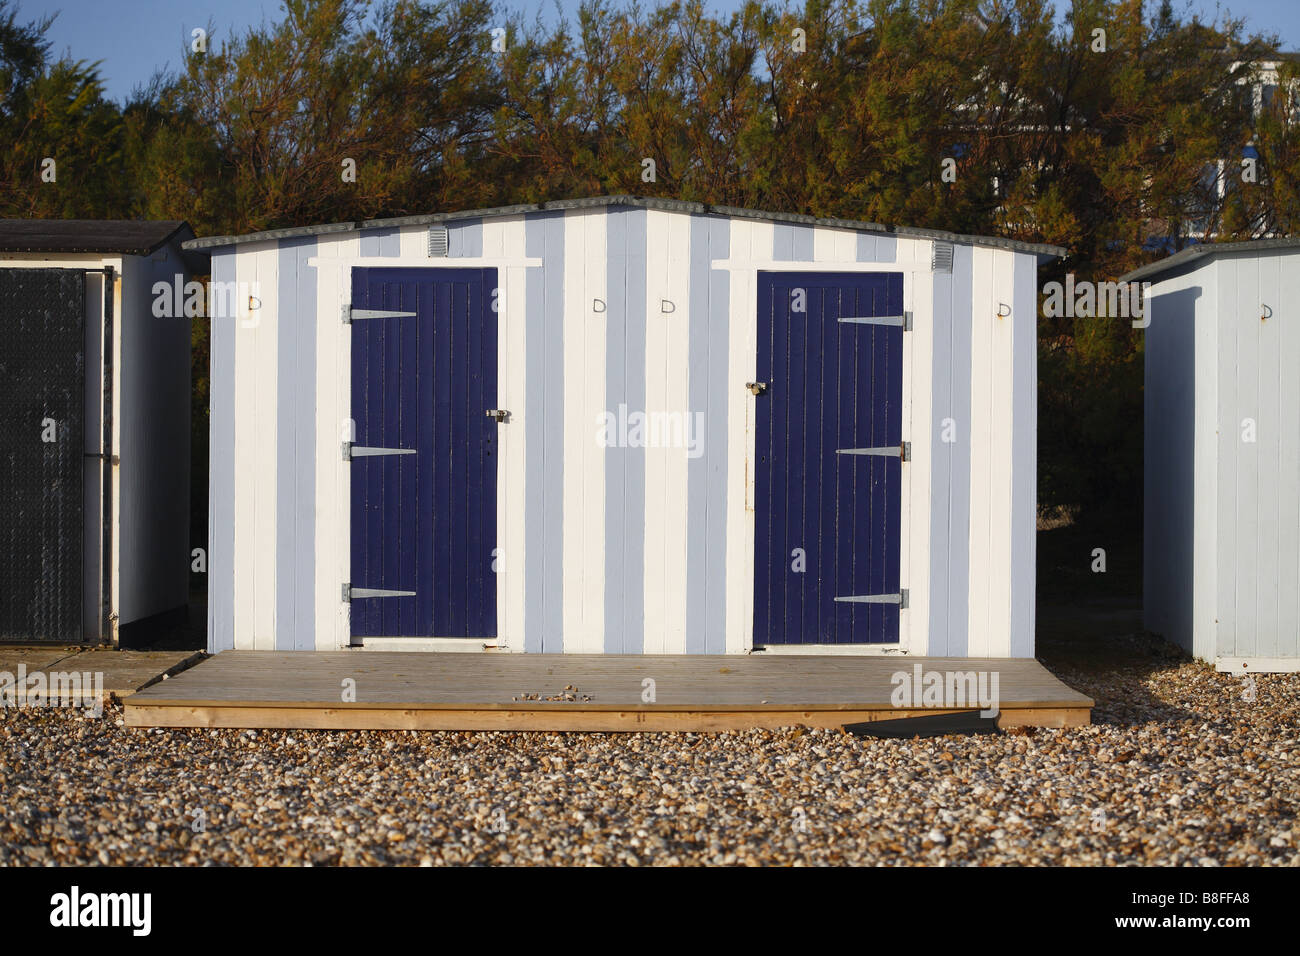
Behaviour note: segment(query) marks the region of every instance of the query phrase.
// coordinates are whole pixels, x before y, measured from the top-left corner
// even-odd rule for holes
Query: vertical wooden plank
[[[498,637],[498,607],[495,574],[497,531],[497,509],[500,496],[497,469],[500,453],[502,425],[486,417],[486,408],[500,408],[496,376],[498,348],[497,316],[500,306],[501,275],[498,269],[483,269],[483,282],[478,288],[479,301],[471,300],[471,321],[482,328],[481,351],[473,358],[483,382],[478,404],[469,408],[470,422],[476,422],[485,437],[480,443],[480,484],[477,490],[476,508],[479,520],[480,538],[475,550],[475,571],[478,589],[479,621],[477,632],[486,637]]]
[[[770,337],[770,353],[764,365],[768,368],[767,377],[755,380],[769,383],[768,392],[756,397],[753,407],[755,451],[752,461],[754,487],[755,557],[761,575],[769,583],[765,598],[755,594],[755,621],[760,601],[766,604],[767,626],[761,637],[768,642],[784,642],[790,639],[787,611],[786,577],[790,567],[785,524],[789,471],[773,463],[788,461],[792,406],[789,386],[792,285],[786,275],[760,277],[760,311],[770,317],[770,327],[763,332]],[[768,538],[761,550],[756,543],[764,538]]]
[[[591,647],[592,616],[603,618],[603,592],[597,601],[587,592],[586,581],[591,574],[596,573],[588,546],[588,530],[593,521],[603,523],[603,489],[591,484],[592,449],[597,447],[597,423],[600,409],[590,409],[587,397],[596,368],[586,365],[590,358],[588,337],[597,332],[588,284],[591,253],[590,216],[586,210],[568,210],[564,217],[564,336],[564,422],[563,437],[566,468],[563,496],[563,512],[567,517],[563,529],[563,650],[567,653],[599,653],[599,646]],[[598,364],[603,368],[603,354]]]
[[[609,449],[606,458],[606,538],[605,651],[615,653],[642,653],[645,630],[645,567],[646,451],[642,446]],[[646,407],[646,352],[647,342],[646,287],[647,209],[608,207],[608,318],[606,380],[607,400],[616,416],[629,415]]]
[[[235,363],[237,352],[237,327],[229,296],[212,295],[209,300],[213,307],[210,317],[210,411],[208,559],[209,588],[207,649],[211,654],[237,647],[235,622],[237,570],[235,549],[238,397]],[[215,251],[211,261],[211,280],[228,289],[237,277],[237,246]]]
[[[993,445],[994,439],[993,376],[1005,373],[995,360],[995,337],[996,310],[994,276],[996,257],[991,249],[974,247],[972,253],[971,360],[970,485],[968,624],[967,657],[989,657],[989,630],[991,610],[990,579],[991,564],[992,504],[998,493],[993,484]]]
[[[1195,270],[1182,284],[1193,305],[1186,320],[1194,322],[1192,341],[1193,358],[1191,374],[1193,450],[1192,486],[1192,527],[1187,539],[1192,550],[1192,602],[1191,651],[1207,661],[1216,657],[1217,635],[1218,578],[1221,573],[1219,539],[1219,472],[1221,452],[1219,390],[1220,334],[1217,269],[1210,263]]]
[[[493,546],[495,542],[495,505],[497,494],[494,465],[497,434],[502,426],[486,416],[486,409],[497,407],[494,376],[496,359],[494,317],[491,309],[492,293],[498,282],[496,269],[474,270],[468,283],[467,335],[469,342],[468,366],[470,377],[466,425],[469,436],[467,493],[470,524],[467,567],[470,577],[469,585],[468,632],[470,636],[495,637],[495,591],[491,568]]]
[[[1282,558],[1280,551],[1283,500],[1289,498],[1294,502],[1299,485],[1279,481],[1282,465],[1283,431],[1294,421],[1300,406],[1294,405],[1287,410],[1280,404],[1281,382],[1282,323],[1279,319],[1280,257],[1263,253],[1254,258],[1257,274],[1255,310],[1242,317],[1251,323],[1257,334],[1259,443],[1258,448],[1257,521],[1258,534],[1256,656],[1265,657],[1277,656],[1281,594],[1279,575]],[[1273,318],[1263,319],[1265,303],[1273,310]]]
[[[252,628],[255,650],[274,650],[276,645],[276,479],[277,445],[276,397],[278,392],[276,372],[278,317],[278,251],[274,243],[260,244],[249,260],[253,285],[251,295],[257,304],[251,304],[248,291],[242,292],[240,304],[241,326],[250,359],[247,366],[252,372],[248,386],[251,396],[248,420],[252,431],[248,483],[249,512],[248,557],[252,570]]]
[[[807,447],[809,427],[817,425],[809,416],[807,354],[808,325],[824,321],[826,293],[823,289],[805,282],[803,276],[786,274],[776,287],[784,292],[803,288],[807,301],[807,311],[797,312],[792,309],[790,294],[782,294],[778,301],[778,364],[774,376],[774,386],[758,401],[771,401],[774,409],[780,409],[780,419],[774,422],[776,440],[782,447],[771,466],[775,501],[776,536],[784,546],[773,555],[773,569],[777,576],[779,598],[774,601],[773,618],[779,630],[783,624],[785,639],[810,644],[813,635],[804,629],[807,619],[804,610],[808,597],[805,586],[808,575],[792,571],[791,557],[794,548],[809,549],[805,512],[809,479]],[[779,344],[782,339],[786,342],[783,351]]]
[[[754,381],[757,303],[756,270],[742,263],[770,259],[773,240],[772,222],[732,219],[731,260],[737,264],[730,271],[729,309],[728,430],[728,461],[739,465],[728,472],[726,652],[741,653],[753,645],[754,629],[753,586],[754,564],[753,476],[754,472],[754,398],[745,388],[745,382]]]
[[[1014,276],[1014,253],[997,249],[993,254],[993,294],[990,324],[992,335],[992,354],[989,415],[991,439],[989,454],[990,495],[988,503],[989,530],[986,592],[988,601],[988,610],[984,656],[1003,657],[1010,653],[1011,614],[1010,578],[1012,558],[1011,541],[1014,440],[1013,431],[1015,349]],[[1000,311],[1010,313],[999,318]]]
[[[1279,608],[1275,643],[1268,650],[1273,656],[1300,657],[1300,497],[1295,493],[1300,487],[1300,379],[1294,370],[1300,367],[1300,252],[1289,250],[1276,252],[1275,291],[1263,293],[1264,303],[1271,307],[1279,339],[1278,354],[1279,463],[1278,468],[1278,557],[1277,568]]]
[[[725,273],[712,270],[712,260],[726,259],[729,241],[729,220],[723,217],[695,215],[690,218],[689,295],[689,407],[694,415],[703,415],[703,455],[687,463],[688,528],[687,593],[685,649],[687,653],[721,653],[725,648],[726,585],[725,580],[728,377],[727,354],[728,315],[726,297],[730,281]]]
[[[483,256],[483,219],[463,219],[448,222],[448,256],[452,258],[479,257]]]
[[[528,478],[526,463],[528,435],[518,419],[499,431],[499,463],[497,591],[498,595],[498,633],[503,643],[513,650],[525,650],[525,570],[527,566],[526,515],[525,501]],[[523,266],[507,266],[499,277],[505,286],[498,315],[498,400],[501,408],[526,414],[528,330],[526,324],[527,310],[528,274],[534,270]],[[485,250],[497,250],[505,259],[522,260],[526,253],[526,229],[523,215],[485,223]]]
[[[1255,657],[1259,625],[1260,581],[1260,476],[1265,446],[1273,439],[1262,428],[1260,383],[1261,369],[1259,302],[1259,260],[1251,257],[1239,257],[1224,263],[1235,267],[1237,275],[1236,299],[1229,317],[1237,331],[1238,443],[1238,476],[1236,510],[1238,524],[1236,610],[1235,616],[1236,656]],[[1245,441],[1241,423],[1247,417],[1255,422],[1254,441]]]
[[[936,387],[933,353],[937,317],[931,271],[914,269],[900,275],[897,283],[899,312],[913,313],[913,330],[901,335],[900,439],[911,442],[912,460],[900,466],[898,523],[900,543],[898,587],[908,589],[908,608],[899,613],[898,631],[900,644],[914,653],[929,653],[933,591],[931,580],[933,544],[932,519],[932,474],[935,464],[932,435],[935,427],[934,407]]]
[[[315,430],[319,412],[316,402],[317,270],[308,263],[317,250],[316,239],[298,241],[292,248],[296,269],[294,293],[296,333],[294,339],[296,381],[294,401],[294,459],[293,501],[287,504],[294,511],[294,552],[293,581],[295,630],[292,649],[309,650],[314,649],[316,637],[315,592],[316,537],[315,460],[317,449]]]
[[[645,502],[643,518],[644,554],[644,653],[659,654],[666,653],[667,607],[667,506],[669,449],[659,446],[654,427],[655,418],[668,410],[669,376],[680,372],[669,368],[669,340],[672,318],[660,313],[660,300],[667,290],[669,219],[676,214],[652,209],[646,211],[646,280],[642,305],[646,318],[644,355],[645,399],[641,409],[629,405],[629,414],[642,410],[645,416],[645,439],[644,458]]]
[[[1242,456],[1239,367],[1238,363],[1237,274],[1235,263],[1230,260],[1220,260],[1213,264],[1217,280],[1217,304],[1215,315],[1220,331],[1219,368],[1219,480],[1218,484],[1219,548],[1218,600],[1217,605],[1217,654],[1221,656],[1243,656],[1237,646],[1236,609],[1238,573],[1236,568],[1241,535],[1238,511],[1240,462]]]
[[[531,651],[558,652],[562,650],[563,604],[563,491],[564,456],[563,435],[563,347],[564,213],[530,214],[525,225],[528,256],[545,259],[542,269],[529,269],[527,301],[529,329],[536,334],[535,347],[526,356],[528,382],[524,425],[528,433],[528,488],[525,523],[529,557],[525,570],[525,648]]]
[[[770,522],[767,518],[772,512],[771,470],[765,466],[775,452],[774,431],[771,425],[772,409],[755,406],[757,430],[755,442],[755,495],[754,500],[755,526],[753,564],[756,584],[753,607],[754,639],[757,644],[767,644],[773,637],[772,595],[773,537]],[[774,283],[771,274],[759,276],[757,290],[756,381],[772,383],[774,379],[775,325]]]
[[[608,250],[606,231],[608,218],[602,209],[585,213],[582,219],[586,251],[581,258],[582,278],[576,290],[581,299],[576,314],[583,321],[577,343],[583,349],[578,359],[582,364],[582,408],[579,438],[583,446],[581,460],[584,509],[582,542],[584,570],[581,600],[584,606],[585,631],[579,647],[583,653],[601,653],[605,644],[605,572],[604,551],[606,535],[606,450],[597,443],[594,430],[599,416],[606,411],[607,354],[606,327],[608,312],[595,312],[595,301],[599,300],[607,310],[607,284]]]
[[[1009,589],[1010,619],[1005,654],[1012,657],[1033,657],[1035,644],[1036,556],[1037,426],[1037,263],[1031,255],[1008,253],[1012,275],[1011,305],[1012,369],[1010,457],[1011,469],[1009,567]]]
[[[970,509],[972,484],[971,461],[971,435],[973,388],[973,310],[974,268],[973,247],[959,244],[954,250],[952,289],[952,395],[951,416],[953,420],[951,507],[949,518],[948,579],[947,599],[949,606],[947,654],[963,658],[969,654],[970,615],[970,542],[971,538]]]
[[[939,656],[948,655],[952,608],[951,595],[954,585],[949,573],[952,547],[952,488],[954,480],[955,415],[954,408],[953,367],[957,359],[953,340],[954,310],[953,299],[954,277],[951,273],[933,273],[927,282],[919,280],[918,285],[930,285],[929,310],[919,303],[915,314],[922,322],[928,314],[930,353],[932,357],[931,438],[929,444],[930,508],[929,559],[929,620],[927,654]],[[918,413],[913,420],[919,423],[923,417]]]
[[[691,230],[690,216],[679,213],[668,214],[662,290],[657,296],[668,301],[671,312],[664,312],[662,303],[650,315],[665,326],[665,410],[668,414],[669,439],[665,457],[663,518],[664,534],[664,652],[678,654],[686,652],[687,589],[688,479],[692,439],[699,442],[697,411],[692,407],[689,376],[690,356],[690,283],[692,276],[689,258]],[[648,299],[653,300],[657,294],[647,289]]]
[[[401,311],[417,311],[416,318],[398,320],[415,331],[417,339],[410,356],[414,361],[415,427],[411,442],[400,447],[417,448],[416,457],[420,472],[414,492],[416,514],[406,517],[417,536],[418,567],[425,574],[415,576],[409,589],[416,590],[415,600],[402,602],[413,607],[413,619],[405,633],[411,635],[426,633],[436,635],[434,624],[436,605],[440,599],[445,600],[447,591],[438,594],[436,554],[443,535],[443,513],[436,498],[436,481],[433,472],[439,468],[439,458],[435,449],[438,438],[436,407],[437,374],[440,340],[434,282],[429,281],[414,282],[414,301],[402,304]],[[354,337],[354,350],[359,339]]]
[[[436,283],[432,291],[435,372],[434,441],[432,460],[437,463],[433,473],[435,509],[434,562],[431,576],[435,586],[453,595],[458,570],[455,566],[459,554],[458,537],[463,511],[454,494],[458,486],[451,463],[461,455],[455,426],[456,410],[454,406],[455,366],[459,364],[456,348],[451,290],[445,283]],[[433,632],[440,637],[457,633],[453,601],[434,601]]]
[[[813,297],[805,326],[806,341],[803,351],[805,421],[811,426],[804,429],[804,457],[807,463],[800,488],[802,499],[802,535],[790,541],[803,548],[807,557],[807,569],[802,573],[790,574],[790,557],[783,557],[789,579],[799,587],[803,619],[797,628],[806,643],[826,643],[833,597],[823,572],[827,566],[825,550],[833,532],[833,525],[828,525],[823,489],[835,473],[836,454],[828,433],[828,421],[832,404],[838,404],[837,397],[827,394],[826,375],[827,338],[833,343],[838,327],[839,308],[826,308],[836,304],[818,290]]]

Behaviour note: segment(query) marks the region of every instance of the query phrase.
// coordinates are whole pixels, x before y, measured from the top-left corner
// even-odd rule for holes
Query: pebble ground
[[[1060,678],[1098,700],[1092,727],[909,740],[860,738],[836,731],[757,731],[710,735],[128,730],[117,706],[97,720],[58,710],[0,710],[0,864],[603,864],[622,865],[1019,864],[1298,865],[1300,856],[1300,675],[1259,675],[1250,683],[1180,657],[1163,643],[1137,636],[1115,642],[1103,662],[1048,661]]]

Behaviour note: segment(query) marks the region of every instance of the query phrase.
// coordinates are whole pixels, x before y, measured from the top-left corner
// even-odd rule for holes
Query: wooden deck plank
[[[198,651],[137,651],[106,648],[92,648],[67,656],[40,669],[46,674],[55,671],[102,674],[102,695],[106,698],[111,697],[124,698],[162,679],[167,675],[175,674],[197,663],[204,656]]]
[[[461,730],[715,730],[800,725],[838,727],[848,723],[955,711],[941,708],[895,708],[891,675],[920,663],[923,671],[997,672],[1001,725],[1077,726],[1089,722],[1092,700],[1069,688],[1033,659],[827,657],[426,654],[397,652],[283,652],[227,651],[125,700],[128,726],[277,727]],[[567,685],[577,688],[578,701],[523,700],[523,695],[558,696]],[[655,680],[655,702],[642,703],[643,679]],[[355,681],[356,702],[343,702],[344,680]]]

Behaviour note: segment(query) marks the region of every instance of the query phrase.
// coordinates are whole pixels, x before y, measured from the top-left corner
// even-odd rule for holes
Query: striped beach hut
[[[921,654],[977,658],[1034,656],[1037,266],[1063,252],[1052,246],[647,198],[616,196],[190,240],[185,248],[211,254],[212,314],[209,649],[336,650],[340,648],[638,654]]]

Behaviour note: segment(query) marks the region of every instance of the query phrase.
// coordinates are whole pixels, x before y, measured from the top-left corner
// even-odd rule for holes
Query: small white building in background
[[[793,653],[926,654],[970,658],[1034,656],[1037,266],[1064,252],[1046,245],[636,197],[617,196],[192,240],[185,248],[208,253],[219,304],[212,320],[209,651],[381,649],[650,654]]]
[[[0,642],[69,644],[134,643],[133,632],[146,636],[151,625],[183,623],[187,609],[190,562],[190,319],[155,315],[155,284],[182,288],[192,275],[206,272],[206,255],[180,249],[194,232],[180,221],[0,220],[0,535]]]
[[[1300,238],[1197,245],[1126,275],[1124,280],[1151,282],[1147,295],[1150,324],[1145,333],[1144,605],[1146,626],[1224,671],[1294,671],[1300,668]]]

